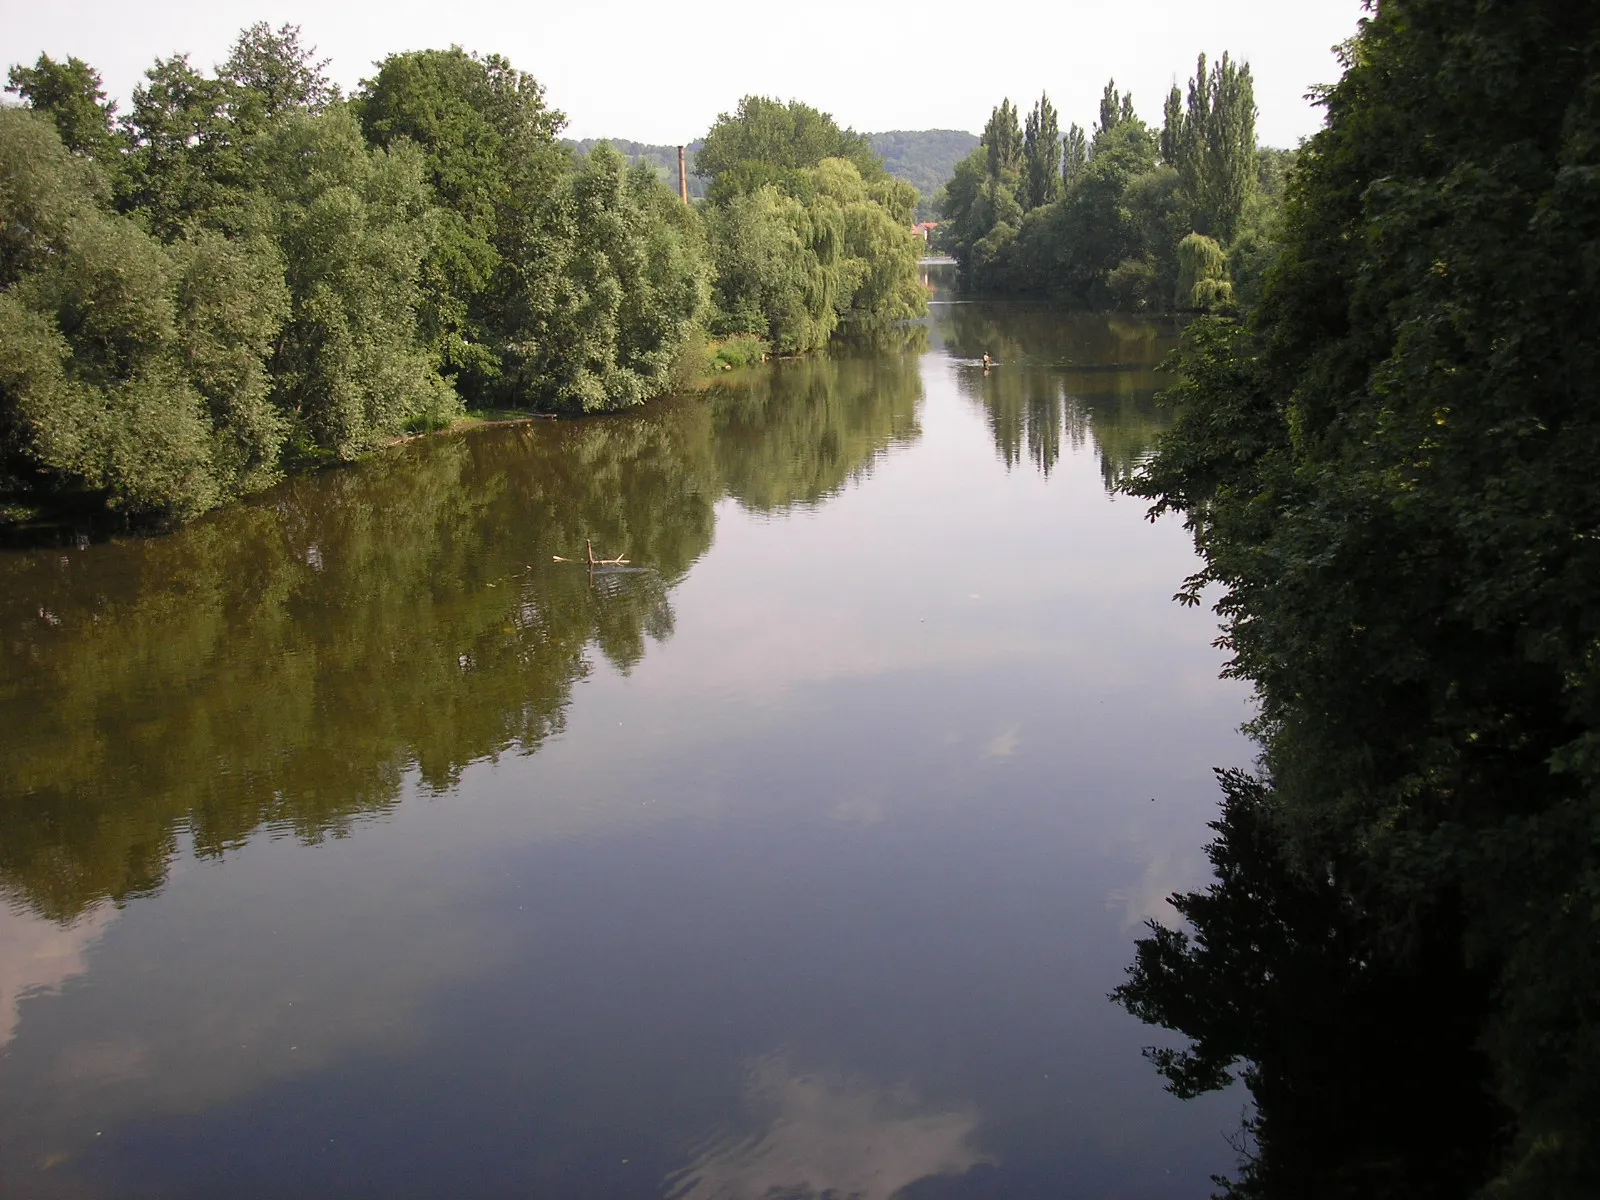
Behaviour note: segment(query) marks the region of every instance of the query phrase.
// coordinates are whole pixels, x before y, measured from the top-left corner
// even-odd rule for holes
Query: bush
[[[759,338],[747,335],[740,335],[729,339],[717,346],[712,362],[720,368],[740,368],[750,366],[765,361],[771,350],[770,344]]]

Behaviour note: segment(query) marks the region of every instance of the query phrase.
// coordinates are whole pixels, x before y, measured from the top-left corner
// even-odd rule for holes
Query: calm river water
[[[907,344],[765,368],[633,416],[500,427],[418,441],[358,467],[301,479],[172,536],[0,557],[0,1194],[9,1197],[905,1197],[1200,1197],[1231,1163],[1242,1092],[1185,1105],[1165,1094],[1139,1049],[1158,1038],[1108,1002],[1145,918],[1208,876],[1202,850],[1217,798],[1210,768],[1248,762],[1243,688],[1219,681],[1214,618],[1169,599],[1195,563],[1184,531],[1107,488],[1145,453],[1162,417],[1151,401],[1171,327],[1138,319],[942,301]],[[598,572],[551,560],[585,555],[586,544],[648,570]]]

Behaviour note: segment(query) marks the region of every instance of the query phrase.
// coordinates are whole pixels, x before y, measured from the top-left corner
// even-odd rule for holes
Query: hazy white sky
[[[122,0],[0,0],[0,49],[6,64],[75,54],[101,70],[109,93],[123,100],[155,56],[187,51],[197,66],[208,68],[222,58],[239,28],[257,20],[298,23],[347,90],[371,72],[371,63],[390,52],[458,43],[471,51],[502,53],[545,83],[551,103],[569,115],[569,137],[612,136],[672,145],[694,139],[746,92],[803,99],[859,130],[956,128],[979,131],[991,108],[1006,94],[1024,105],[1047,89],[1066,123],[1091,124],[1107,77],[1133,90],[1139,113],[1154,124],[1171,81],[1188,77],[1200,49],[1214,56],[1226,49],[1252,63],[1263,143],[1287,146],[1318,128],[1321,114],[1303,100],[1308,87],[1338,77],[1331,46],[1355,32],[1361,0],[1005,0],[892,4],[869,0],[822,0],[786,5],[714,0],[674,4],[618,0],[532,0],[519,6],[482,0],[308,3],[304,0],[170,0],[152,5]]]

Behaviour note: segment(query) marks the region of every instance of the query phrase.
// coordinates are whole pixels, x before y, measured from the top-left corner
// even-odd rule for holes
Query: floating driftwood
[[[625,567],[629,565],[630,560],[620,556],[613,558],[600,558],[596,557],[591,541],[586,539],[587,560],[566,558],[558,555],[552,556],[554,562],[563,563],[574,563],[586,565],[592,569],[598,567]],[[637,570],[648,570],[651,568],[633,568]]]

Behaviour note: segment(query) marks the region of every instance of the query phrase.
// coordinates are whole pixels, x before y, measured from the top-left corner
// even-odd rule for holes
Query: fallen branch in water
[[[620,556],[612,559],[596,558],[592,546],[592,541],[586,540],[586,545],[588,554],[587,565],[594,566],[628,565],[630,560]],[[559,556],[552,556],[554,562],[569,563],[580,563],[585,560],[570,559]]]

